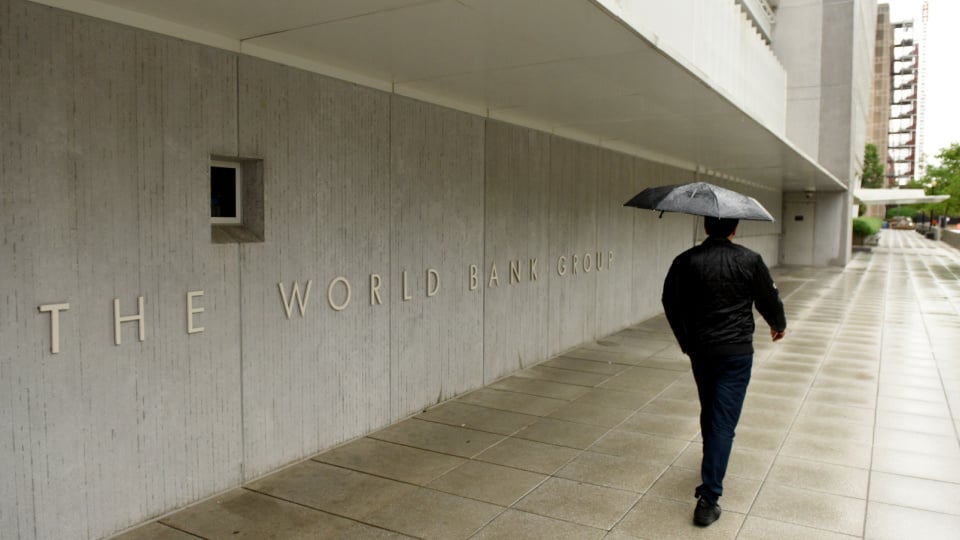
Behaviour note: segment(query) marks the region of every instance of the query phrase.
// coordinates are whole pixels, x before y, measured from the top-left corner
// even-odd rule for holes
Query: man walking
[[[693,522],[700,526],[708,526],[720,517],[720,508],[718,502],[732,447],[735,429],[738,422],[750,377],[753,357],[754,305],[768,324],[773,342],[785,336],[786,321],[782,302],[768,269],[759,254],[732,242],[739,220],[705,217],[707,240],[676,257],[665,279],[662,301],[668,321],[681,348],[690,358],[701,406],[700,421],[703,449],[700,484],[694,493],[698,499]]]

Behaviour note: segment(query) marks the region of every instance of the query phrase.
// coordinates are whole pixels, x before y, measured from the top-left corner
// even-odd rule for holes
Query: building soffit
[[[846,191],[845,185],[813,160],[730,101],[635,30],[591,0],[552,0],[547,4],[534,0],[259,0],[37,0],[45,4],[305,69],[402,95],[509,122],[776,191]]]
[[[924,189],[860,189],[853,192],[854,202],[869,205],[931,204],[942,202],[950,198],[950,195],[926,195]]]

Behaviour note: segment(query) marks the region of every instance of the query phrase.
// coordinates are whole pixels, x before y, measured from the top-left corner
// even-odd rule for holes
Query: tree
[[[867,143],[865,148],[862,177],[861,178],[861,187],[866,188],[880,188],[884,187],[884,167],[879,158],[877,147],[871,143]]]
[[[953,143],[948,148],[942,149],[936,156],[939,161],[939,165],[927,167],[923,182],[929,195],[950,195],[950,198],[943,202],[932,205],[930,209],[934,215],[951,215],[960,209],[960,143]]]

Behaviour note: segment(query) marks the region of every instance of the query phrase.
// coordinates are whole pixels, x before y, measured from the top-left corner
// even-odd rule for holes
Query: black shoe
[[[703,527],[709,526],[719,518],[721,513],[720,505],[708,502],[706,499],[701,497],[698,501],[695,511],[693,520],[695,525]]]

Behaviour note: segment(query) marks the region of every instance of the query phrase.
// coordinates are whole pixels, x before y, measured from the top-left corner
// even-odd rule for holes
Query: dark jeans
[[[702,484],[696,488],[696,495],[716,504],[718,499],[722,494],[722,484],[728,464],[736,428],[740,415],[751,373],[753,354],[731,356],[715,357],[704,356],[691,357],[691,364],[698,391],[701,406],[700,423],[703,442],[703,456],[701,468],[701,476]]]

